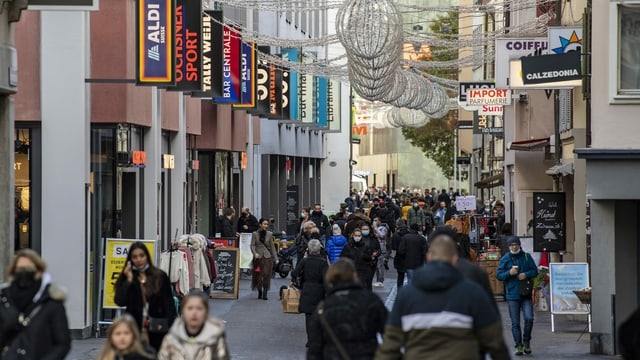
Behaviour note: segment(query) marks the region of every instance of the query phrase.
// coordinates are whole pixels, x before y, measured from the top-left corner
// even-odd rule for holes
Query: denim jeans
[[[415,269],[408,269],[406,270],[407,280],[408,284],[410,284],[415,271]]]
[[[516,345],[522,344],[531,340],[531,334],[533,326],[534,317],[532,299],[530,298],[522,298],[519,300],[507,300],[509,313],[512,325],[512,334]],[[524,334],[522,334],[520,324],[520,314],[521,310],[524,318]]]

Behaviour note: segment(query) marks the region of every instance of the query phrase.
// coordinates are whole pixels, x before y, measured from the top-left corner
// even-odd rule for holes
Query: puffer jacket
[[[169,332],[164,339],[158,355],[158,360],[187,360],[198,359],[225,360],[230,359],[230,354],[227,348],[225,337],[225,332],[223,323],[219,320],[212,318],[207,319],[203,329],[195,338],[191,338],[187,333],[184,321],[179,317],[174,323]]]
[[[505,294],[506,300],[520,300],[520,280],[518,279],[518,275],[510,275],[509,272],[512,267],[517,264],[519,273],[524,273],[528,279],[532,279],[538,275],[537,267],[531,255],[522,250],[517,254],[512,254],[509,252],[502,256],[496,274],[496,279],[504,282]]]
[[[330,291],[322,306],[325,318],[334,333],[348,353],[351,360],[368,360],[372,359],[377,346],[377,334],[383,332],[387,316],[387,310],[382,301],[378,296],[356,284],[337,284]],[[341,359],[340,355],[321,324],[317,310],[315,311],[309,325],[309,346],[307,354],[307,360],[332,359]]]
[[[326,241],[326,249],[330,262],[330,263],[334,263],[340,256],[347,242],[346,236],[340,235],[333,235]]]
[[[417,270],[411,283],[399,291],[386,327],[383,342],[377,349],[375,360],[395,360],[399,358],[404,347],[404,359],[441,359],[476,360],[480,351],[485,351],[495,360],[505,360],[510,358],[508,350],[504,342],[501,322],[497,311],[493,308],[489,295],[477,284],[467,279],[450,263],[434,261]]]

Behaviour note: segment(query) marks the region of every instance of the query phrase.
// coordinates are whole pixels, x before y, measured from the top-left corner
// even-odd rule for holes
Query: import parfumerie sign
[[[495,105],[511,105],[511,90],[507,89],[490,89],[484,88],[482,89],[467,89],[467,105],[470,106]]]

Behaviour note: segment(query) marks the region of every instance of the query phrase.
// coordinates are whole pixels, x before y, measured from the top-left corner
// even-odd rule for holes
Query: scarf
[[[18,287],[16,283],[12,282],[8,290],[8,294],[11,301],[19,310],[20,312],[24,312],[33,302],[34,297],[38,292],[40,288],[41,284],[41,280],[36,280],[34,284],[26,288],[22,288]]]

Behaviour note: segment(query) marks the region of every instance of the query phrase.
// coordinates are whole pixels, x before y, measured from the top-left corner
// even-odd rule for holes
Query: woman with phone
[[[144,243],[136,242],[130,246],[127,256],[126,265],[115,283],[115,294],[114,301],[118,306],[126,307],[126,311],[135,319],[144,339],[158,352],[163,339],[177,316],[177,312],[171,290],[171,285],[168,277],[164,272],[153,265],[150,254]]]

